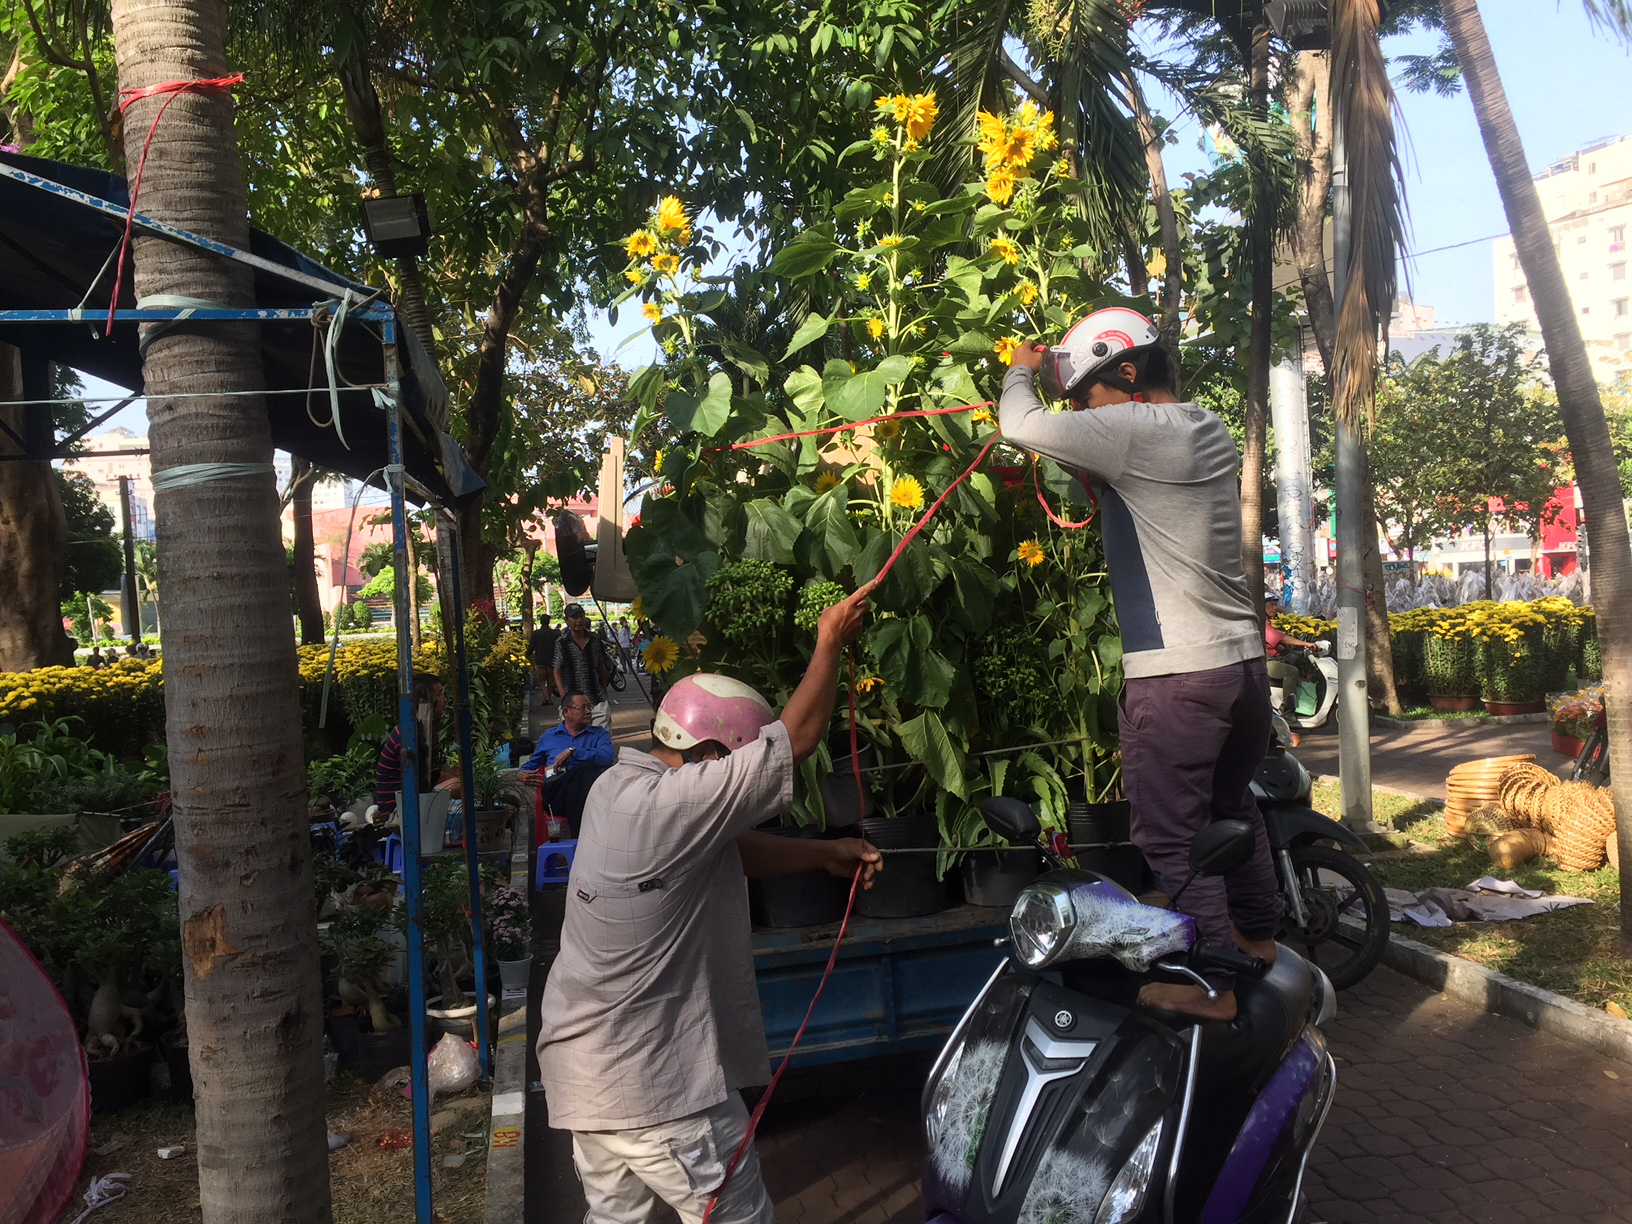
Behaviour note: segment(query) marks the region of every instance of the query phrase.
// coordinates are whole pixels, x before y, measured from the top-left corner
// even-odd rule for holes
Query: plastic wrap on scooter
[[[1072,883],[1071,892],[1076,921],[1063,951],[1055,962],[1109,956],[1135,972],[1147,971],[1156,960],[1166,955],[1189,950],[1196,941],[1194,921],[1189,915],[1144,905],[1113,884],[1097,879]]]

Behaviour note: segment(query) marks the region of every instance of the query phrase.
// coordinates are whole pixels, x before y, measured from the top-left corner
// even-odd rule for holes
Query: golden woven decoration
[[[1551,852],[1549,838],[1539,829],[1527,827],[1512,830],[1492,839],[1487,848],[1487,853],[1493,865],[1508,868],[1519,866],[1538,856]]]
[[[1468,821],[1473,812],[1481,808],[1499,805],[1498,787],[1509,768],[1535,761],[1532,754],[1489,758],[1463,763],[1453,768],[1447,776],[1446,789],[1445,821],[1448,832],[1454,836],[1466,836],[1469,831]]]
[[[1532,763],[1518,763],[1509,767],[1500,778],[1497,789],[1497,802],[1503,810],[1521,819],[1528,825],[1533,825],[1550,831],[1543,813],[1543,805],[1546,795],[1560,784],[1560,780],[1548,770]]]
[[[1544,819],[1541,826],[1552,835],[1551,857],[1564,869],[1574,871],[1594,871],[1605,861],[1607,837],[1616,827],[1610,791],[1582,782],[1560,783],[1547,792],[1542,808]]]

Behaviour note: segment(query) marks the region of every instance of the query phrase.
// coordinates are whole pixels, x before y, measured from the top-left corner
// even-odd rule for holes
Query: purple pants
[[[1274,937],[1284,910],[1261,814],[1248,788],[1270,740],[1271,712],[1265,664],[1262,657],[1206,671],[1127,680],[1119,705],[1124,787],[1130,801],[1132,838],[1159,878],[1164,891],[1171,897],[1190,875],[1188,856],[1193,835],[1215,820],[1240,819],[1255,827],[1257,847],[1248,864],[1226,877],[1197,877],[1183,894],[1179,908],[1195,918],[1199,938],[1217,947],[1233,948],[1232,920],[1245,937],[1256,940]],[[1224,989],[1230,984],[1218,974],[1214,983]]]

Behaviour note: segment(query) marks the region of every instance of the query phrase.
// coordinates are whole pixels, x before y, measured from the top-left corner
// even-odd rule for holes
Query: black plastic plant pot
[[[358,1057],[355,1067],[360,1076],[372,1084],[392,1070],[411,1062],[411,1031],[406,1021],[398,1029],[383,1033],[376,1033],[370,1030],[358,1030]]]
[[[873,795],[858,788],[856,769],[846,740],[842,748],[835,746],[833,750],[833,772],[821,780],[821,789],[828,828],[850,829],[875,813],[877,805]],[[862,787],[865,787],[866,772],[876,765],[876,751],[871,744],[861,744],[856,755],[862,772]]]
[[[109,1059],[86,1060],[91,1093],[93,1114],[108,1114],[145,1099],[151,1094],[152,1047],[143,1046],[134,1052]]]
[[[172,1101],[178,1104],[192,1104],[194,1096],[194,1087],[190,1069],[189,1050],[184,1037],[179,1036],[177,1031],[171,1031],[159,1039],[160,1052],[169,1070],[170,1084],[169,1094]]]
[[[1148,873],[1142,853],[1131,843],[1131,805],[1126,799],[1105,803],[1072,803],[1067,810],[1068,837],[1073,847],[1092,847],[1074,851],[1081,868],[1095,872],[1137,894],[1145,890],[1148,882]]]
[[[331,1043],[342,1066],[356,1066],[360,1057],[359,1037],[360,1031],[360,1016],[353,1009],[342,1013],[331,1014],[328,1018],[328,1031]]]
[[[1034,849],[1011,847],[1001,851],[990,848],[979,848],[968,852],[962,864],[965,899],[971,905],[994,908],[1011,908],[1022,890],[1037,878],[1042,868],[1041,857]]]
[[[947,909],[950,903],[949,882],[937,879],[936,870],[939,831],[932,812],[892,818],[872,817],[864,821],[863,832],[867,840],[880,850],[908,850],[914,852],[886,855],[884,869],[875,877],[872,888],[858,893],[856,907],[857,915],[872,918],[900,918],[926,916]]]
[[[749,881],[750,916],[754,926],[772,928],[794,928],[838,923],[843,919],[849,889],[845,881],[825,871],[808,871]],[[770,827],[761,830],[776,836],[811,839],[822,839],[832,836],[814,828]]]

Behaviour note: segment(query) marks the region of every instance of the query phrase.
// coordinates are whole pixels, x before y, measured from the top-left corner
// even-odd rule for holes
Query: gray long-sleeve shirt
[[[1018,365],[1006,375],[1000,406],[1000,430],[1009,441],[1086,472],[1096,485],[1107,564],[1125,651],[1125,675],[1136,678],[1202,671],[1262,656],[1264,644],[1253,597],[1243,573],[1237,450],[1227,427],[1218,417],[1193,403],[1156,404],[1129,402],[1093,410],[1049,412],[1036,393],[1034,372]]]

